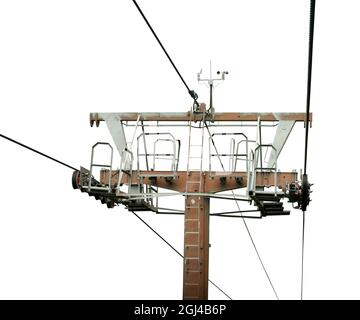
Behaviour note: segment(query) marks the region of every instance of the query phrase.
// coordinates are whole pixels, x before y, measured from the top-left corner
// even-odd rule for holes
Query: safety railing
[[[275,147],[271,144],[259,144],[255,149],[254,151],[251,151],[250,156],[250,161],[252,166],[252,170],[249,170],[248,175],[248,191],[256,192],[256,177],[258,172],[269,172],[273,171],[274,173],[274,192],[275,196],[276,196],[278,192],[277,179],[277,159],[275,160],[274,167],[270,168],[264,168],[262,164],[263,163],[263,159],[261,158],[262,154],[261,150],[263,149],[261,148],[270,148],[274,150],[275,152],[277,151]]]
[[[170,133],[166,132],[167,133],[158,133],[141,133],[137,138],[137,170],[140,171],[140,158],[145,157],[148,164],[149,157],[152,161],[152,166],[151,171],[156,170],[157,160],[163,160],[172,162],[171,163],[169,172],[170,170],[173,176],[175,176],[178,169],[180,149],[180,140],[176,140],[174,136]],[[146,152],[142,153],[140,151],[140,139],[146,136],[166,136],[169,138],[158,138],[154,141],[153,148],[153,152],[151,153]],[[162,142],[170,142],[172,150],[171,152],[164,152],[158,151],[158,145]],[[143,174],[139,176],[144,176]]]
[[[246,170],[248,171],[249,166],[248,163],[248,144],[250,141],[244,133],[217,133],[213,133],[209,138],[209,170],[211,175],[215,175],[212,170],[212,159],[217,156],[222,168],[226,173],[226,169],[223,163],[222,159],[228,158],[229,162],[228,172],[235,172],[236,170],[237,162],[242,160],[246,161]],[[219,153],[217,149],[213,147],[214,136],[242,136],[244,139],[236,143],[235,138],[231,138],[230,143],[230,149],[229,153]],[[242,142],[245,142],[246,146],[245,147],[245,153],[240,153],[240,147]],[[234,149],[236,145],[236,150]],[[214,148],[215,154],[213,151]]]
[[[99,190],[111,192],[111,174],[112,170],[113,154],[113,149],[111,145],[109,143],[105,142],[98,142],[92,146],[91,159],[90,168],[89,173],[88,188],[89,191],[94,190]],[[108,185],[106,186],[92,186],[92,182],[93,170],[94,167],[108,168],[109,170],[109,176]],[[104,145],[109,147],[111,151],[110,162],[110,164],[101,164],[93,163],[94,161],[94,157],[95,149],[100,145]]]

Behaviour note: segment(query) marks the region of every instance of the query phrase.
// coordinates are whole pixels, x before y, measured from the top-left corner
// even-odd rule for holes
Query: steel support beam
[[[187,171],[177,171],[175,177],[171,180],[166,179],[174,174],[170,171],[134,171],[131,180],[131,184],[139,184],[140,180],[144,184],[150,185],[179,192],[186,192]],[[204,172],[204,193],[214,193],[232,190],[239,188],[243,188],[247,186],[247,172],[235,172],[223,173],[216,175],[216,172]],[[276,179],[274,172],[265,172],[258,172],[256,178],[256,186],[260,187],[267,186],[274,186],[275,180],[277,181],[278,186],[285,190],[287,184],[294,182],[298,179],[297,172],[278,172]],[[106,184],[109,178],[109,170],[103,169],[100,173],[100,182]],[[112,186],[116,186],[119,172],[115,170],[112,173]],[[121,179],[121,183],[130,183],[128,175],[123,175]]]
[[[295,124],[295,121],[291,120],[281,120],[278,125],[277,128],[273,143],[273,147],[274,147],[271,151],[267,165],[268,168],[273,168],[284,146],[286,141],[290,134]]]
[[[109,117],[116,118],[120,121],[137,121],[139,114],[140,116],[140,121],[185,121],[189,121],[190,117],[190,112],[176,113],[159,113],[155,112],[145,113],[139,113],[135,112],[133,113],[90,113],[90,125],[93,126],[94,122],[98,127],[100,121],[104,121]],[[306,113],[240,113],[228,112],[226,113],[221,113],[207,114],[205,120],[208,121],[227,121],[225,122],[234,121],[257,121],[260,117],[260,121],[277,121],[284,120],[302,122],[306,121]],[[193,121],[202,120],[202,114],[196,115],[195,113],[192,117]],[[312,113],[308,121],[312,122]]]

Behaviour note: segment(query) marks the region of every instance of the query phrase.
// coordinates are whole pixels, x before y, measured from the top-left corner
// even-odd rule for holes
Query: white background
[[[187,111],[191,103],[186,91],[131,1],[72,1],[0,1],[0,132],[51,155],[76,167],[89,164],[90,146],[98,140],[111,140],[106,127],[89,128],[88,112],[155,111]],[[182,260],[130,213],[121,207],[110,211],[94,199],[71,189],[70,170],[2,139],[0,145],[0,299],[182,299]],[[308,172],[314,187],[313,199],[307,213],[304,298],[309,299],[360,299],[359,216],[357,188],[359,176],[357,168],[360,63],[359,18],[360,3],[355,0],[317,0],[314,52],[312,110],[315,119],[310,134]],[[305,112],[309,1],[300,0],[246,1],[193,1],[139,0],[140,5],[191,88],[199,92],[201,102],[207,100],[207,92],[196,83],[196,73],[212,59],[214,68],[230,71],[227,81],[216,92],[216,111]],[[274,299],[273,294],[252,247],[241,220],[212,218],[211,226],[210,278],[235,299]],[[291,216],[270,218],[247,222],[281,299],[298,299],[300,286],[301,212],[293,211]],[[182,250],[183,218],[143,213],[143,217],[178,249]],[[304,129],[298,123],[282,157],[283,170],[302,167]],[[209,299],[225,297],[210,285]]]

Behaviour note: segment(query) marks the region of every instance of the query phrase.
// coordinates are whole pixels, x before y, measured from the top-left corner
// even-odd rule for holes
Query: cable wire
[[[303,282],[304,276],[303,278],[304,272],[304,251],[305,233],[305,211],[303,211],[302,222],[303,222],[302,227],[302,250],[301,267],[301,300],[303,300]]]
[[[152,231],[162,240],[174,251],[182,258],[184,258],[184,256],[172,245],[163,237],[155,230],[144,220],[137,214],[134,211],[130,211],[142,222]],[[208,279],[209,282],[221,292],[228,298],[231,300],[233,300],[227,293],[222,290],[219,286],[215,284],[212,280]]]
[[[273,291],[275,295],[277,300],[279,300],[279,298],[271,279],[265,266],[258,250],[249,228],[244,217],[243,218],[241,213],[241,217],[247,232],[252,244],[257,256],[260,263],[264,272]],[[210,130],[206,122],[204,122],[210,137],[210,139],[214,147],[216,153],[220,162],[223,171],[225,171],[225,168],[220,158],[218,150],[212,137],[211,134]],[[241,211],[237,200],[235,199],[234,199],[239,211]],[[233,190],[231,190],[234,196],[235,197]]]
[[[309,125],[310,109],[311,88],[312,72],[312,66],[313,48],[314,32],[315,10],[316,0],[311,0],[310,5],[310,12],[309,41],[308,64],[307,94],[306,105],[306,113],[305,136],[304,164],[303,182],[305,180],[308,185],[307,172],[307,164],[308,142]],[[304,284],[303,286],[304,279],[304,255],[305,233],[305,216],[307,203],[303,210],[302,236],[302,243],[301,256],[302,254],[301,263],[301,293],[300,295],[302,301],[303,299]],[[304,187],[308,187],[307,185]]]
[[[314,32],[315,10],[316,0],[311,0],[310,11],[310,20],[309,37],[309,41],[308,64],[308,70],[307,89],[306,112],[305,136],[305,144],[304,167],[304,173],[306,176],[307,172],[307,162],[308,140],[309,125],[310,107],[311,88],[312,72],[312,68],[313,46]]]
[[[140,7],[136,1],[137,0],[132,0],[137,9],[146,23],[148,27],[157,41],[166,56],[176,72],[184,85],[186,88],[190,96],[194,99],[194,102],[198,107],[199,105],[197,101],[197,95],[195,91],[191,90],[184,79],[173,61],[165,48],[154,30],[145,15]]]
[[[20,142],[10,138],[2,134],[0,134],[0,138],[1,137],[20,146],[38,154],[60,164],[73,170],[77,170],[77,169],[63,162],[45,154]],[[181,257],[184,258],[184,256],[174,247],[155,230],[133,211],[130,211],[141,221],[160,238]],[[233,299],[217,285],[211,280],[209,279],[208,281],[221,292],[227,297],[231,300]]]
[[[0,134],[0,138],[1,137],[20,146],[38,154],[42,156],[60,164],[69,168],[73,170],[79,170],[65,163],[39,151],[22,143],[13,139],[2,134]]]

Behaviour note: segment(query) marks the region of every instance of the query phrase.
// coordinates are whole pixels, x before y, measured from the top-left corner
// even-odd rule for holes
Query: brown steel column
[[[185,200],[185,216],[184,239],[184,262],[183,285],[183,300],[194,299],[204,300],[208,299],[208,278],[209,256],[209,209],[210,199],[202,196],[187,196]],[[197,192],[194,190],[189,190],[189,192]],[[199,185],[194,184],[194,189]],[[204,176],[200,178],[204,180]]]

